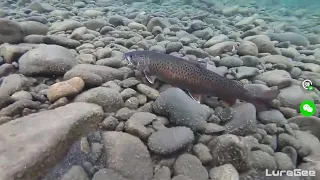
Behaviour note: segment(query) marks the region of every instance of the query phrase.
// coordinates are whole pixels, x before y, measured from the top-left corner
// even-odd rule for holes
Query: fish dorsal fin
[[[150,84],[154,84],[155,80],[156,80],[156,76],[153,75],[152,76],[148,67],[146,67],[144,71],[144,74],[146,78]]]

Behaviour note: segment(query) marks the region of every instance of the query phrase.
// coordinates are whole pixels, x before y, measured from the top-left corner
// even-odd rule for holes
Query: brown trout
[[[201,95],[211,95],[217,97],[230,105],[234,105],[237,99],[251,103],[256,106],[257,111],[264,111],[268,110],[267,103],[276,98],[280,92],[279,90],[268,90],[258,96],[246,89],[241,82],[229,79],[214,72],[206,68],[206,65],[202,63],[194,61],[189,61],[182,58],[159,52],[153,51],[134,51],[125,53],[125,59],[145,75],[146,79],[152,84],[158,79],[173,86],[186,90],[193,99],[200,103],[200,99]]]

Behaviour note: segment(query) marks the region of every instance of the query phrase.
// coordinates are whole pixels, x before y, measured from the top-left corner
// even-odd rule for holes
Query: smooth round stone
[[[161,130],[156,132],[151,135],[150,136],[148,140],[148,145],[151,151],[158,154],[167,155],[172,154],[184,148],[190,144],[194,139],[194,136],[193,131],[186,127],[172,127],[174,128],[169,128]]]

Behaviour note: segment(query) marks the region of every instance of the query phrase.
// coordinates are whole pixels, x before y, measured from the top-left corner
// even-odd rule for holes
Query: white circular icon
[[[307,90],[310,88],[308,87],[312,87],[312,81],[307,79],[302,82],[302,87]]]

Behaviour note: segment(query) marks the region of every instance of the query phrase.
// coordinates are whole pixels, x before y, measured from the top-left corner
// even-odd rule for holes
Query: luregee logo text
[[[316,175],[315,171],[311,170],[307,171],[309,170],[293,169],[295,170],[270,170],[266,169],[266,176],[286,176],[301,177],[316,176]]]

